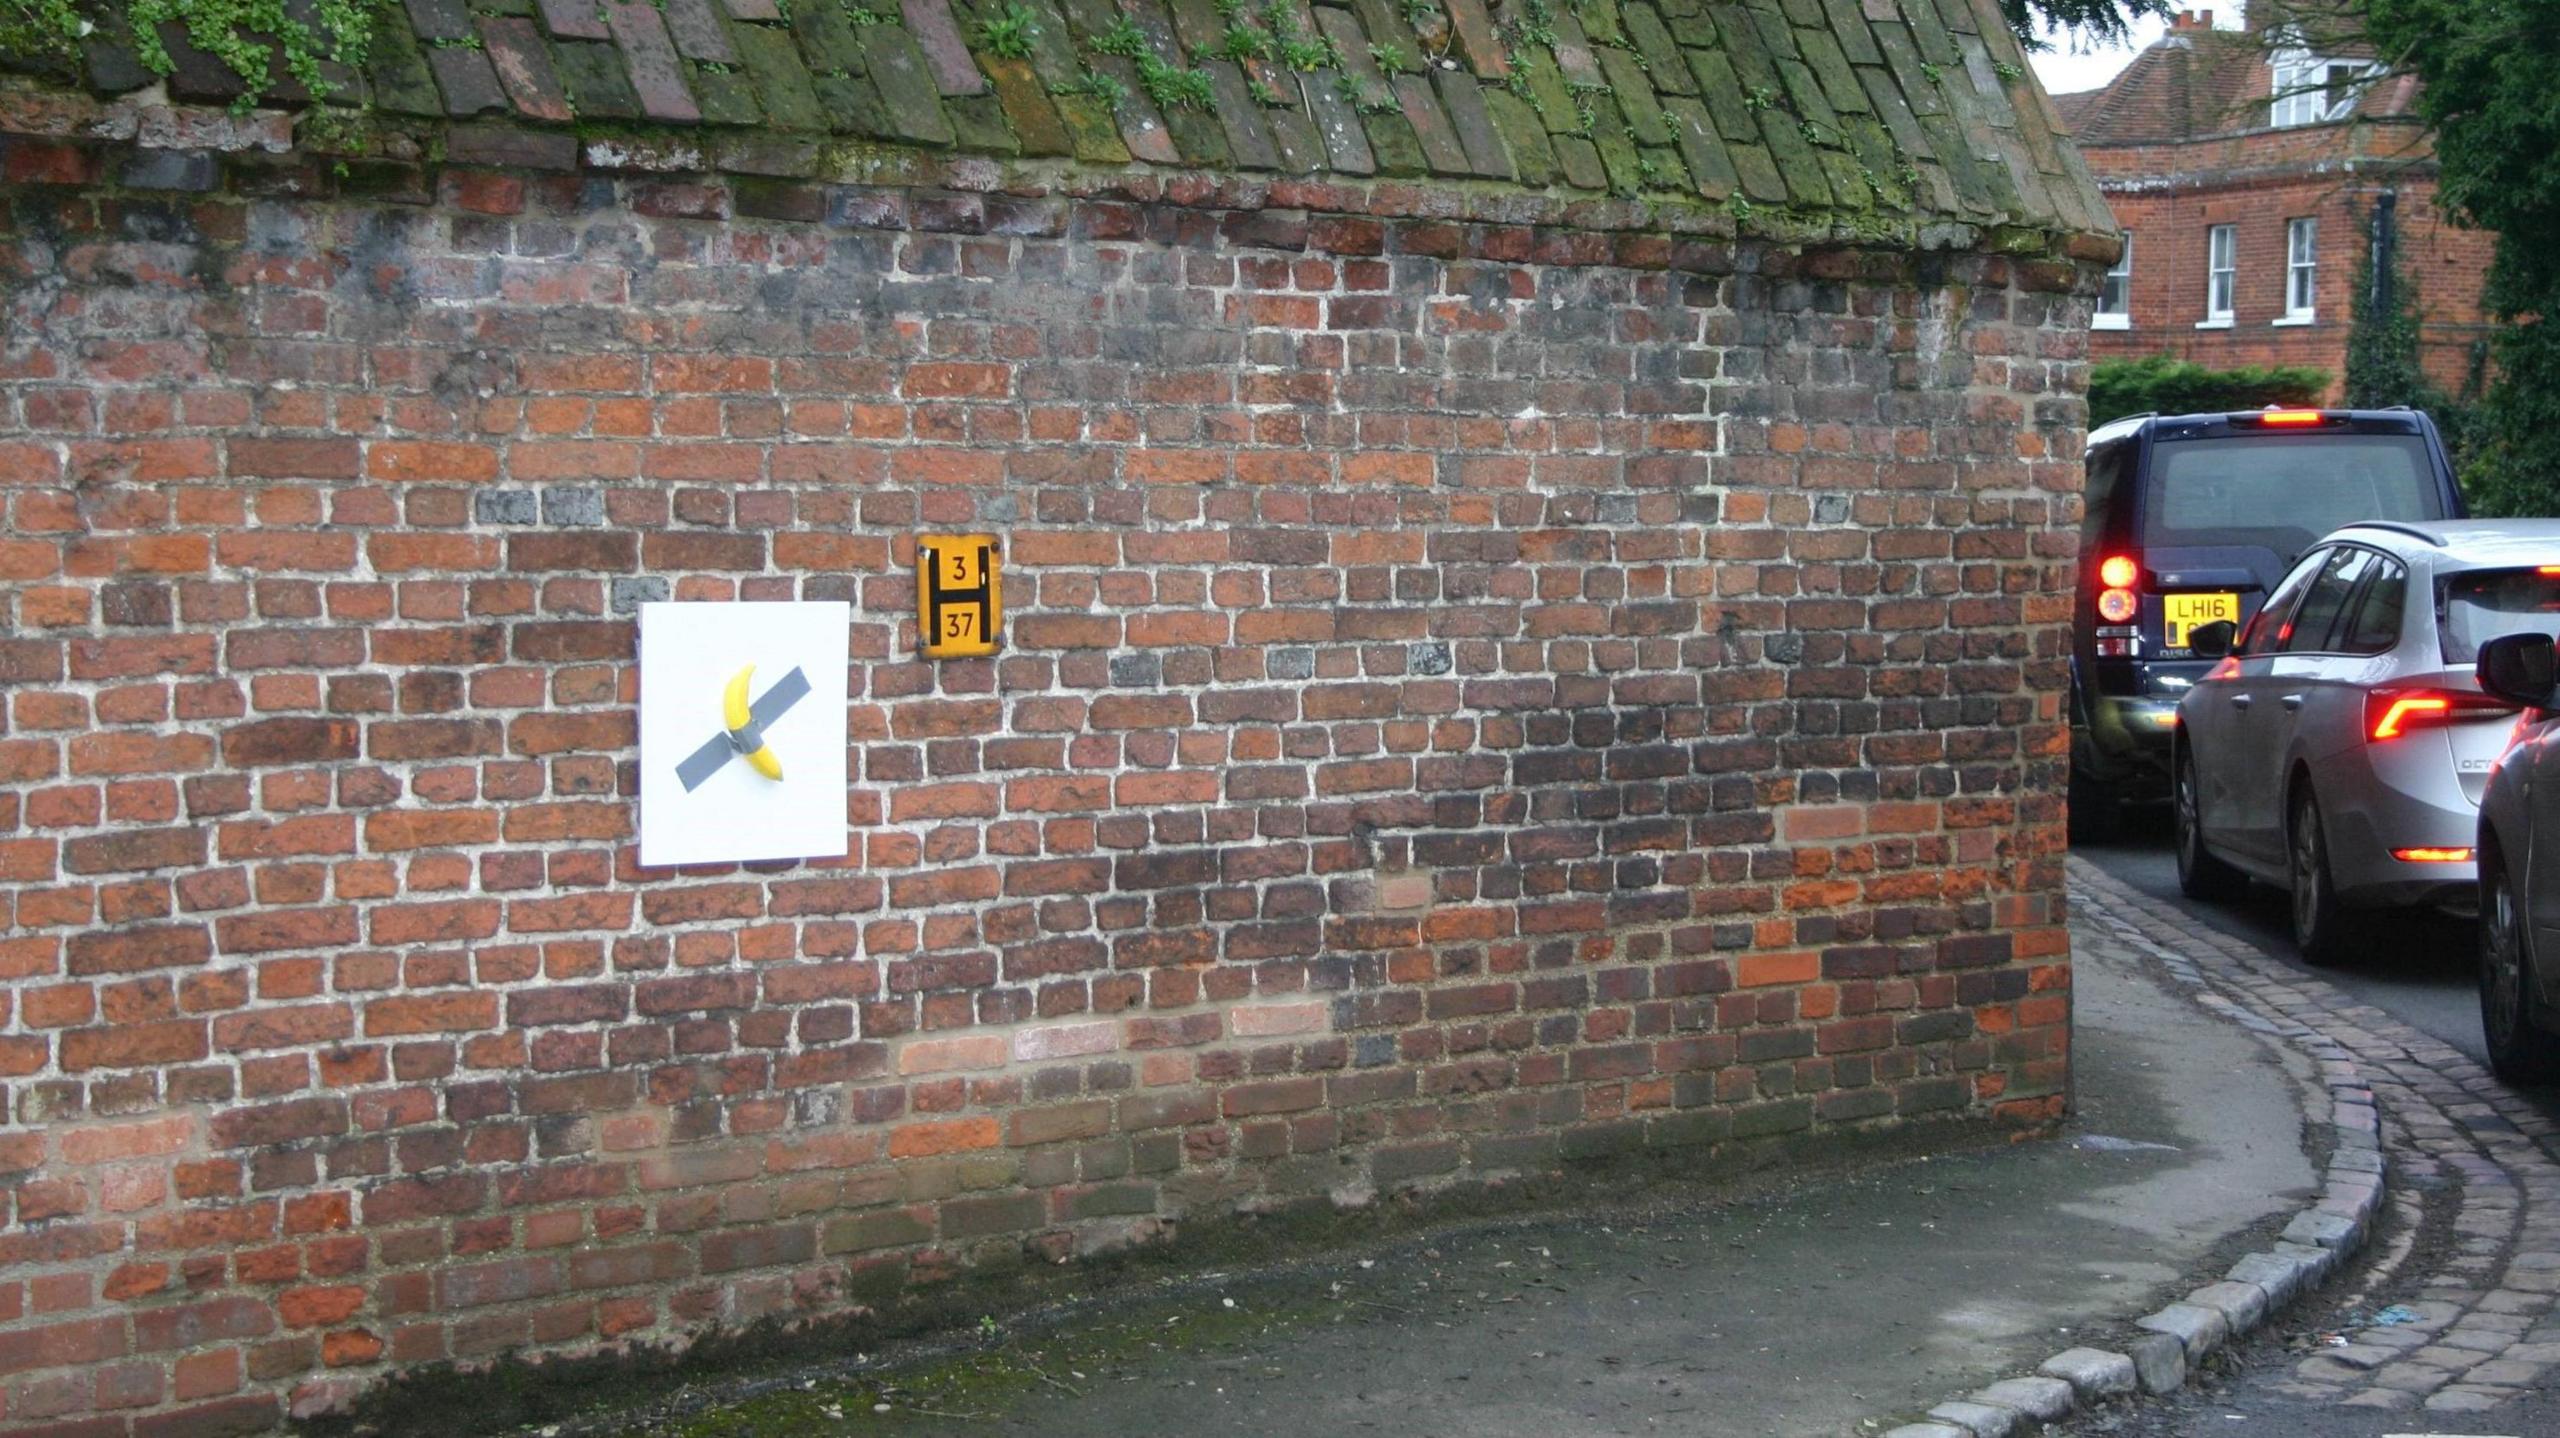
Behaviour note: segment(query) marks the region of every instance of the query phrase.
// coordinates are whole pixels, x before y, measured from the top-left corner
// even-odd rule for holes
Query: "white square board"
[[[646,604],[640,607],[640,863],[647,866],[840,856],[848,852],[846,715],[850,605],[840,601]],[[761,775],[728,738],[723,697],[734,675],[753,665],[745,693],[764,720],[753,728],[782,769],[779,781]],[[771,708],[802,683],[807,688],[777,714]]]

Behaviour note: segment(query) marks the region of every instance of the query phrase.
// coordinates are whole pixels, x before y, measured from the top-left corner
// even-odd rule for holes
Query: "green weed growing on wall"
[[[1148,51],[1147,37],[1129,17],[1123,15],[1116,18],[1111,26],[1090,37],[1087,42],[1089,48],[1096,53],[1108,56],[1133,58]]]
[[[1159,109],[1212,109],[1215,102],[1215,94],[1210,77],[1205,70],[1183,68],[1166,63],[1150,52],[1144,52],[1136,60],[1141,84]]]
[[[1029,59],[1039,32],[1036,14],[1023,5],[1015,2],[982,19],[977,30],[981,48],[1001,59]]]
[[[93,31],[94,25],[71,0],[0,0],[0,56],[23,63],[65,61],[76,57],[79,42]]]
[[[249,109],[288,76],[318,101],[338,93],[325,67],[362,68],[370,50],[379,0],[315,0],[306,22],[288,11],[282,0],[132,0],[123,8],[137,60],[148,70],[166,76],[176,68],[162,36],[162,26],[174,25],[194,47],[220,60],[244,85],[235,109]],[[77,61],[80,43],[95,32],[106,15],[86,0],[0,0],[0,56],[22,64],[69,64]],[[276,75],[273,60],[281,56],[285,76]]]

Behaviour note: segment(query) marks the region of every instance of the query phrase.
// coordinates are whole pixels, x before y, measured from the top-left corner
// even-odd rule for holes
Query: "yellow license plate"
[[[2189,632],[2194,628],[2217,622],[2239,622],[2239,596],[2235,593],[2186,593],[2163,596],[2164,638],[2166,648],[2187,649]]]

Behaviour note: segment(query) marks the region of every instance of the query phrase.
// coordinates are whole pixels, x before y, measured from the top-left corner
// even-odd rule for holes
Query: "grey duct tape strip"
[[[764,730],[812,691],[802,669],[796,666],[751,703],[748,726],[744,732],[760,741]],[[742,751],[724,728],[677,765],[676,774],[685,792],[692,792]]]

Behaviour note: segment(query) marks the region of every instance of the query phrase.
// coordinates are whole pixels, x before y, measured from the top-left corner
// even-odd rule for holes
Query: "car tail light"
[[[2097,577],[2103,587],[2095,599],[2099,618],[2109,625],[2128,625],[2135,619],[2139,610],[2139,601],[2134,586],[2139,576],[2139,563],[2130,555],[2118,554],[2105,557],[2097,567]]]
[[[2322,426],[2331,422],[2331,416],[2320,410],[2280,409],[2271,408],[2244,417],[2261,426],[2281,428],[2305,428]]]
[[[2369,742],[2383,742],[2399,738],[2415,730],[2464,720],[2514,712],[2515,707],[2487,695],[2469,692],[2410,689],[2380,689],[2368,693],[2365,702],[2365,721]]]
[[[2392,851],[2394,858],[2404,862],[2421,863],[2460,863],[2473,861],[2473,850],[2467,847],[2457,848],[2452,847],[2434,848],[2421,847],[2396,849]]]

